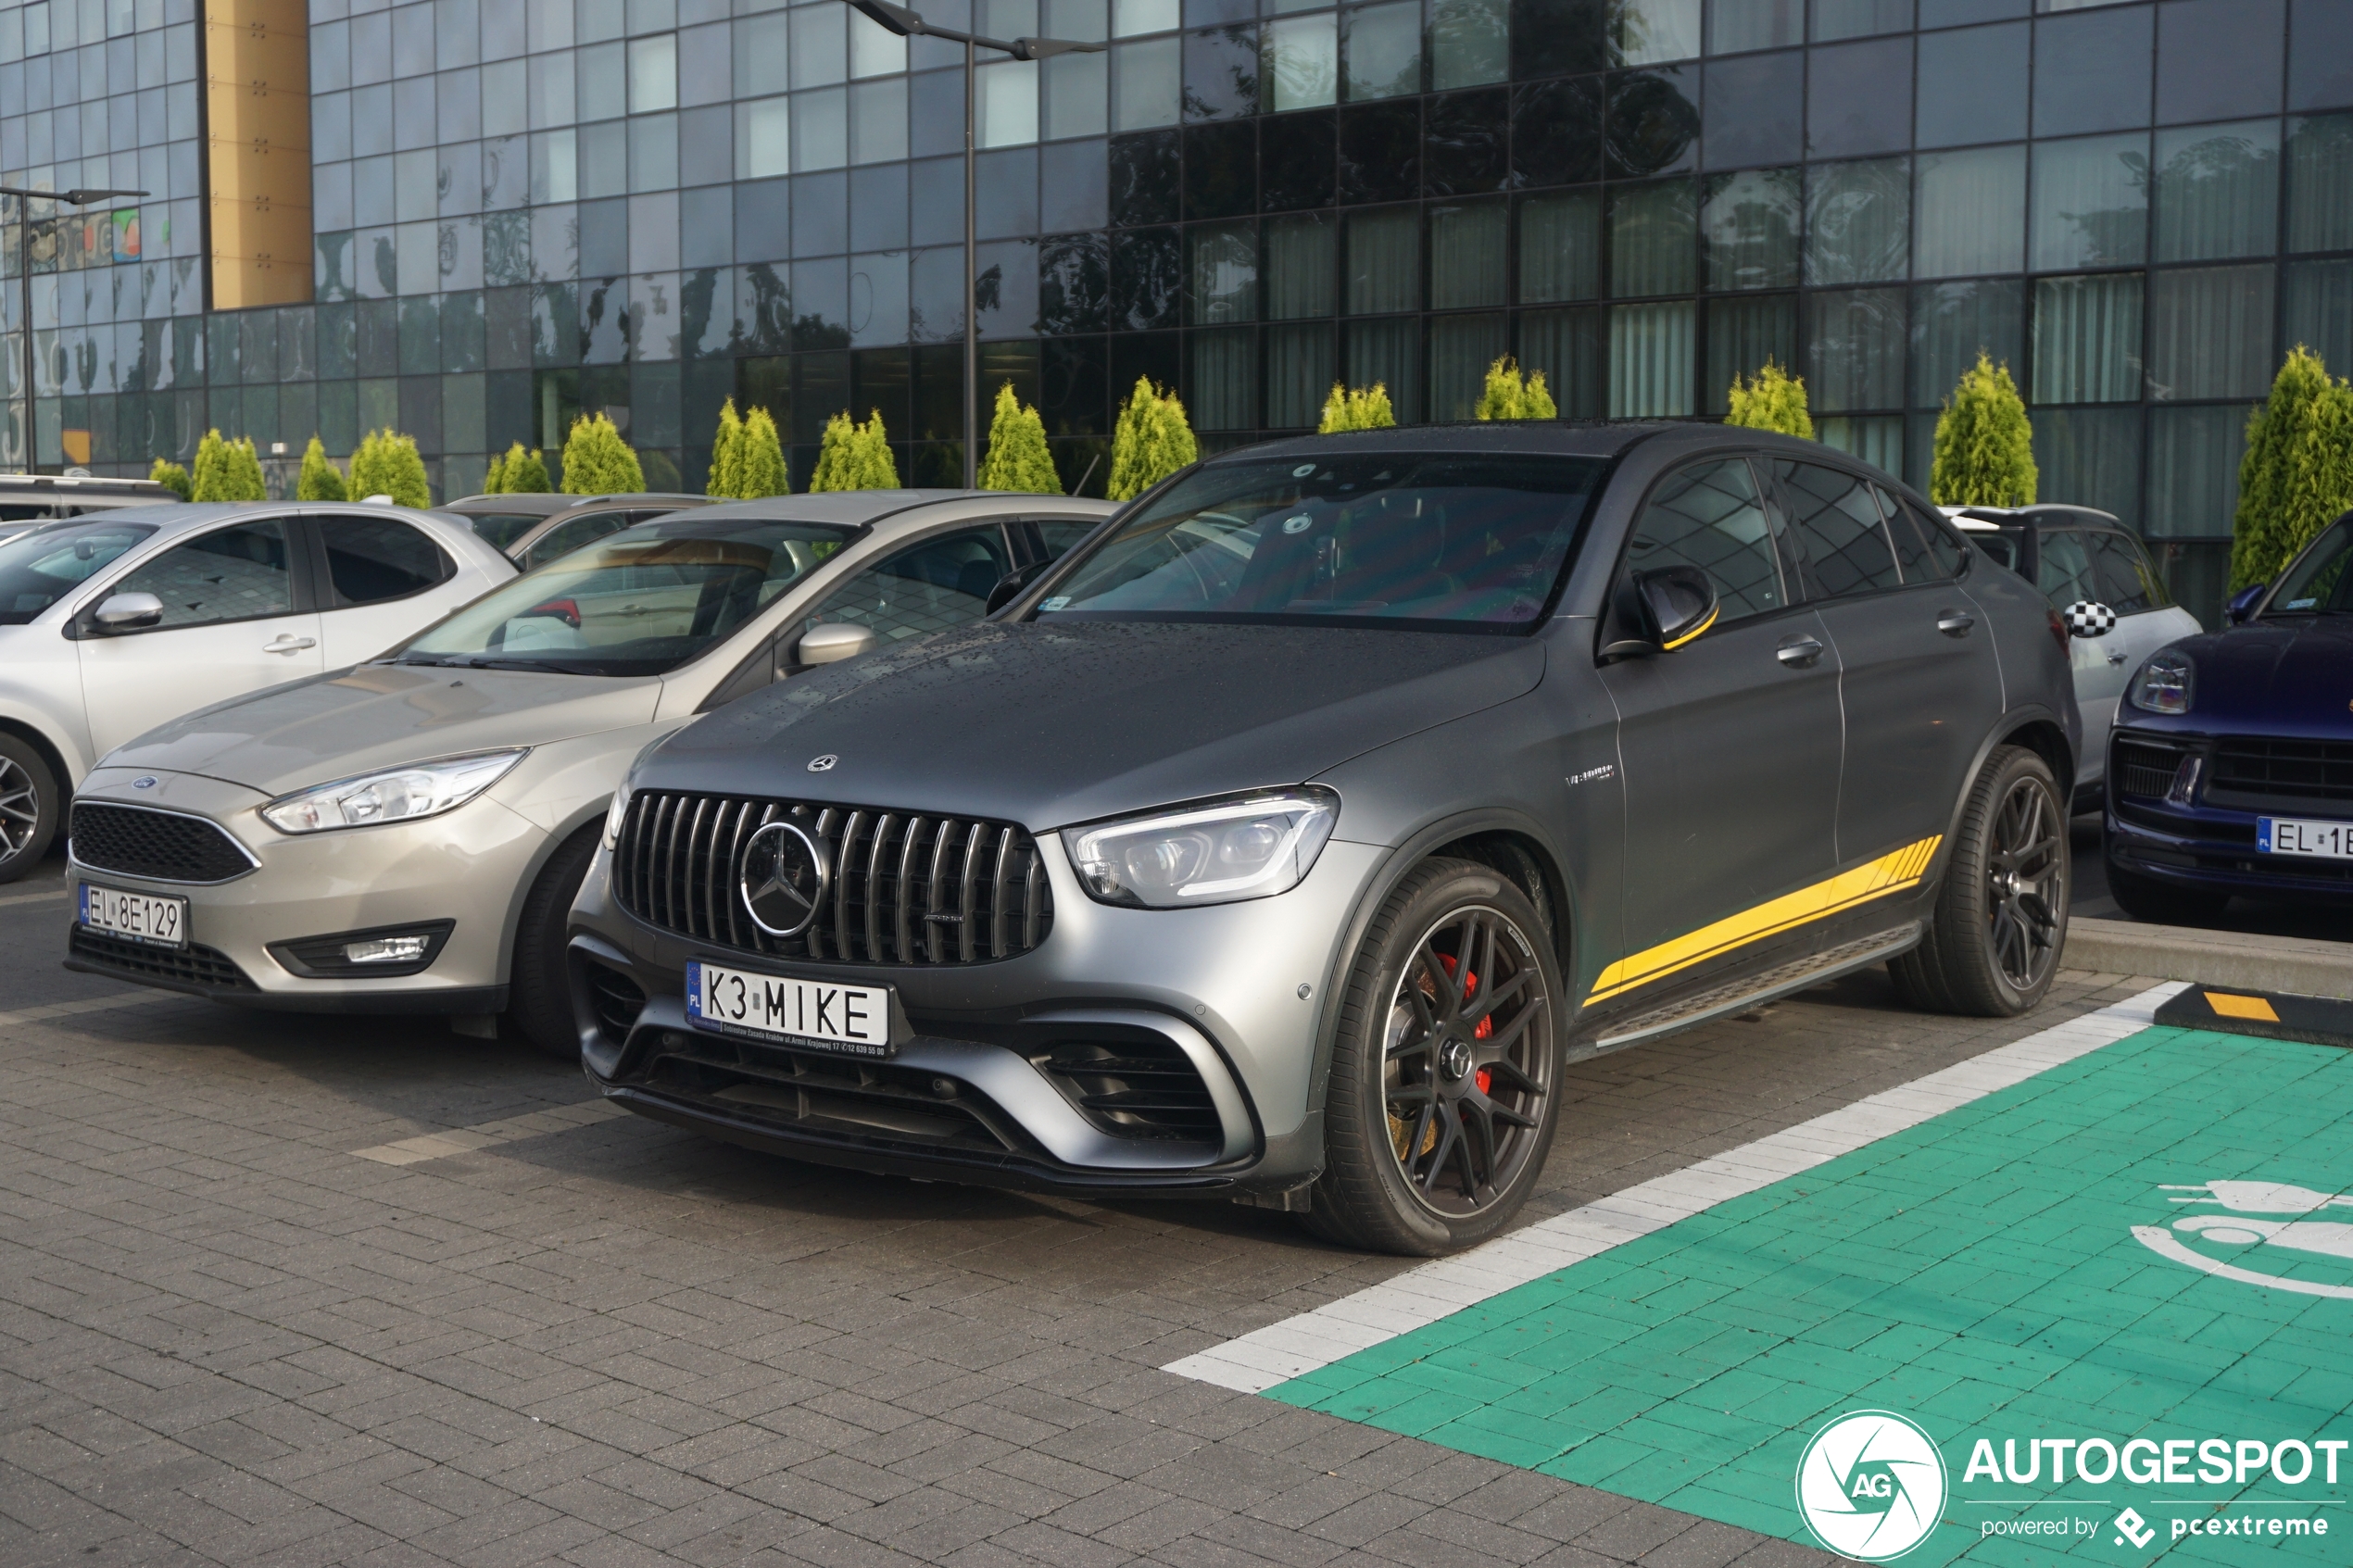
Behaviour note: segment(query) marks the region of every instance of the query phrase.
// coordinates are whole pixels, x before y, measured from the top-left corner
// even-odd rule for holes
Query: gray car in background
[[[2064,633],[2033,587],[1968,546],[1933,508],[1886,476],[1818,445],[1721,426],[1494,424],[1304,438],[1220,454],[1141,500],[988,621],[881,650],[715,711],[648,751],[617,794],[573,916],[573,997],[585,1067],[608,1098],[640,1113],[808,1160],[1073,1193],[1223,1195],[1293,1211],[1348,1245],[1429,1253],[1491,1235],[1535,1183],[1558,1119],[1564,1065],[1883,961],[1919,1006],[2011,1015],[2045,994],[2064,934],[2069,868],[2062,802],[2080,741]]]
[[[637,750],[699,715],[824,662],[978,619],[997,585],[1084,534],[1114,509],[1101,501],[956,492],[875,491],[710,506],[617,533],[474,601],[368,662],[170,722],[120,747],[91,773],[72,804],[70,879],[77,899],[68,967],[247,1006],[302,1011],[448,1013],[479,1033],[503,1011],[524,1035],[571,1056],[578,1050],[562,972],[566,914],[616,784]]]

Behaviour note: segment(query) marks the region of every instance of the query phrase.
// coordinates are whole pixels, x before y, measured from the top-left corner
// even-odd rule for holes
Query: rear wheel
[[[2071,879],[2065,812],[2053,773],[2038,755],[2020,746],[1997,747],[1972,786],[1953,844],[1928,931],[1918,947],[1889,964],[1899,992],[1911,1004],[1931,1010],[1975,1016],[2016,1016],[2037,1005],[2050,987],[2064,943]]]
[[[566,955],[569,912],[597,849],[598,829],[591,826],[568,840],[550,857],[526,897],[516,931],[507,1020],[537,1051],[560,1060],[577,1060],[581,1039],[572,1007]]]
[[[31,872],[43,859],[56,835],[61,807],[56,777],[36,749],[16,735],[0,734],[0,884],[18,880]]]
[[[1416,871],[1390,897],[1365,937],[1346,983],[1327,1100],[1325,1172],[1315,1187],[1311,1227],[1341,1245],[1413,1255],[1431,1255],[1483,1239],[1500,1230],[1525,1200],[1541,1173],[1557,1122],[1560,979],[1538,911],[1515,884],[1485,865],[1436,859]]]
[[[2210,923],[2221,915],[2228,901],[2227,896],[2177,887],[2120,869],[2111,859],[2106,871],[2109,893],[2123,910],[2137,921],[2166,925],[2197,926]]]

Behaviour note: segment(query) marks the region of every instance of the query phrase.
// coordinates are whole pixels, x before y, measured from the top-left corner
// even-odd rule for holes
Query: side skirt
[[[1564,1060],[1572,1064],[1776,1000],[1824,980],[1885,960],[1915,946],[1922,935],[1922,922],[1914,921],[1834,947],[1727,985],[1683,997],[1664,1007],[1605,1026],[1611,1031],[1592,1040],[1572,1042]]]

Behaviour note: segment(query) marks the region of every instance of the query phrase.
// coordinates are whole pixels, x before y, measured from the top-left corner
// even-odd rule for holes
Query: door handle
[[[274,653],[288,654],[316,646],[316,639],[308,637],[299,637],[282,633],[271,642],[263,646],[262,651]]]
[[[1936,624],[1939,631],[1946,635],[1957,638],[1968,636],[1974,625],[1974,617],[1965,611],[1957,609],[1947,609],[1940,612]]]
[[[1799,635],[1784,639],[1777,647],[1776,656],[1782,663],[1793,668],[1809,668],[1818,660],[1825,650],[1824,644],[1809,635]]]

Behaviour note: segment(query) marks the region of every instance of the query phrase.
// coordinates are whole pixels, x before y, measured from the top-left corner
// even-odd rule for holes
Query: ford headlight
[[[1105,903],[1141,908],[1172,909],[1266,897],[1285,892],[1304,878],[1334,830],[1340,805],[1338,793],[1318,785],[1257,792],[1067,832],[1064,836],[1075,870],[1090,896]]]
[[[2193,705],[2195,664],[2187,654],[2173,650],[2161,650],[2146,660],[2133,677],[2127,693],[2129,706],[2152,714],[2179,715],[2187,713]]]
[[[263,808],[260,815],[282,833],[297,834],[422,819],[450,810],[475,797],[501,778],[528,753],[527,747],[423,762],[341,780],[285,796]]]

